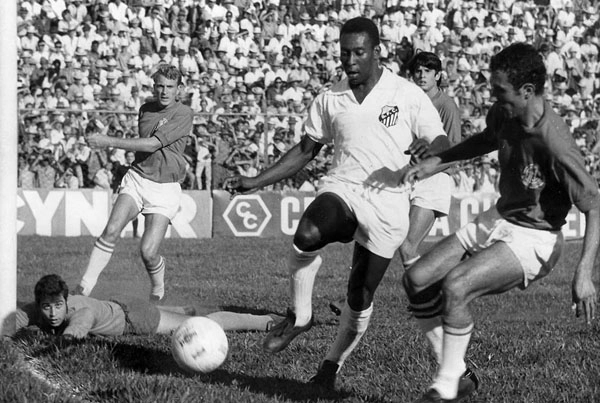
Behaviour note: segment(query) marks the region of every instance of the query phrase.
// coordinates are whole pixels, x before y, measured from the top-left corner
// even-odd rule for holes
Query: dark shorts
[[[155,334],[159,324],[160,318],[160,312],[156,306],[148,302],[138,298],[132,298],[130,297],[112,301],[120,305],[124,312],[126,322],[124,332],[124,334],[135,334],[140,335]]]

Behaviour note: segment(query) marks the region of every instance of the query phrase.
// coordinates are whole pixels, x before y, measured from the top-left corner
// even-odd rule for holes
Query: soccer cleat
[[[452,402],[455,400],[444,399],[442,398],[437,390],[433,389],[429,389],[425,394],[418,399],[413,402],[414,403],[445,403]]]
[[[459,380],[457,396],[456,399],[452,400],[453,402],[457,402],[463,399],[471,394],[477,390],[479,385],[479,381],[476,375],[471,369],[467,368]]]
[[[286,318],[285,318],[274,326],[268,333],[263,342],[263,348],[267,351],[273,353],[279,352],[286,348],[291,341],[297,336],[302,333],[309,330],[313,326],[313,321],[312,317],[306,325],[298,327],[295,326],[295,314],[292,310],[288,309]]]
[[[330,303],[329,306],[330,310],[337,316],[340,316],[342,312],[344,306],[346,302],[345,298],[335,301]]]
[[[429,389],[422,397],[413,403],[458,403],[470,395],[477,390],[479,383],[478,379],[473,371],[468,368],[463,374],[459,380],[458,390],[456,398],[450,399],[443,399],[437,390],[433,389]]]
[[[320,365],[316,375],[311,378],[308,383],[310,384],[317,385],[324,388],[324,389],[333,390],[335,389],[335,385],[337,373],[339,370],[339,365],[333,362],[334,361],[325,360]]]
[[[164,298],[154,294],[150,294],[149,297],[149,302],[154,303],[159,303]]]
[[[78,285],[73,292],[73,295],[77,295],[86,296],[86,294],[84,292],[84,288],[80,285]]]

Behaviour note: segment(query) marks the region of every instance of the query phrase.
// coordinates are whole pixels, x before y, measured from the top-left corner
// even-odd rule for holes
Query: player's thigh
[[[446,275],[460,263],[465,251],[457,237],[453,234],[443,239],[435,245],[406,271],[405,276],[405,282],[406,291],[410,294],[414,294],[420,292],[443,279]]]
[[[351,308],[355,310],[367,309],[371,302],[377,288],[383,278],[391,260],[391,259],[382,257],[371,252],[357,242],[355,244],[351,271],[348,282],[348,302]]]
[[[134,198],[127,194],[120,194],[117,198],[114,204],[107,224],[103,233],[103,237],[118,237],[127,224],[139,214],[140,209]]]
[[[350,242],[357,227],[357,221],[355,216],[349,207],[340,197],[333,193],[327,192],[317,196],[313,202],[308,206],[301,218],[294,238],[294,242],[301,250],[316,250],[331,242]]]
[[[498,294],[520,286],[523,282],[524,274],[521,263],[509,246],[505,242],[499,241],[480,251],[473,254],[470,258],[463,261],[450,271],[444,280],[443,285],[444,294],[449,301],[455,298],[460,301],[467,303],[475,298],[485,295]]]
[[[145,217],[145,227],[141,242],[141,248],[142,254],[152,255],[157,253],[159,247],[166,233],[170,221],[168,217],[160,214],[147,214]]]

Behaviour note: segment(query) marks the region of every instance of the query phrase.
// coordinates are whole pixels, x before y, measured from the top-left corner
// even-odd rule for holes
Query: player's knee
[[[321,241],[322,241],[320,232],[318,230],[315,226],[304,226],[301,228],[299,227],[294,236],[294,243],[300,250],[305,251],[313,251],[322,248]]]
[[[408,296],[415,295],[421,292],[431,286],[431,281],[425,276],[415,270],[407,270],[403,277],[403,285],[406,292]]]
[[[465,281],[464,276],[457,275],[450,272],[443,281],[442,288],[444,296],[446,306],[451,307],[464,304],[467,298],[469,288],[468,281]]]

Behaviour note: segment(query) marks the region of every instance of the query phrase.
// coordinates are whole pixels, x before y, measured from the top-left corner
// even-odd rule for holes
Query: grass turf
[[[170,355],[168,336],[103,338],[95,337],[70,343],[63,343],[31,331],[25,332],[17,339],[0,342],[0,402],[320,402],[411,402],[426,388],[435,367],[424,339],[417,330],[406,309],[406,299],[400,283],[402,271],[398,260],[394,260],[376,295],[375,309],[369,330],[340,373],[340,392],[324,394],[306,386],[305,381],[313,374],[335,336],[338,319],[329,311],[328,304],[344,294],[352,245],[334,244],[323,251],[324,263],[317,278],[313,298],[316,326],[279,354],[269,355],[261,350],[262,332],[228,333],[230,348],[228,359],[218,370],[206,375],[188,375],[179,370]],[[570,285],[573,269],[580,252],[581,243],[571,242],[553,273],[524,291],[515,290],[503,295],[483,298],[472,303],[476,327],[467,356],[468,362],[481,379],[480,389],[470,402],[600,402],[600,325],[587,326],[570,311]],[[217,305],[228,310],[257,312],[284,312],[289,300],[286,259],[291,239],[227,239],[206,240],[166,239],[161,249],[167,261],[166,304]],[[41,275],[53,272],[61,274],[73,288],[79,277],[79,268],[86,265],[93,238],[19,237],[18,300],[23,303],[32,299],[33,286]],[[114,257],[91,295],[100,298],[121,294],[148,296],[149,283],[138,256],[136,239],[124,239],[118,244]]]

